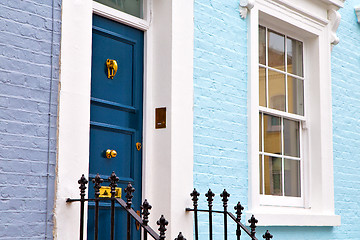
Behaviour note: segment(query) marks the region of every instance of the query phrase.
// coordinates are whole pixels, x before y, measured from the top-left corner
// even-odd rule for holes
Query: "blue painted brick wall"
[[[205,205],[205,194],[210,187],[215,194],[214,209],[222,206],[219,195],[225,187],[231,195],[229,205],[233,206],[240,200],[242,204],[247,205],[247,107],[247,38],[246,21],[240,19],[238,8],[239,0],[195,0],[194,23],[194,130],[194,185],[201,194],[200,207]],[[222,219],[219,215],[215,220],[214,230],[216,239],[222,239]],[[201,219],[200,235],[206,239],[208,229],[206,225],[207,217],[203,215]]]
[[[360,168],[360,71],[360,24],[357,23],[354,7],[360,5],[360,0],[346,0],[344,9],[340,10],[342,18],[337,34],[340,39],[340,43],[334,47],[332,54],[332,71],[333,113],[333,133],[335,193],[335,203],[336,213],[342,215],[342,226],[334,230],[334,239],[360,239],[360,176],[359,172]]]
[[[239,199],[247,207],[248,182],[247,155],[247,29],[246,21],[240,19],[238,11],[238,0],[195,0],[194,18],[195,22],[194,59],[194,185],[202,194],[201,207],[206,207],[204,194],[210,187],[217,195],[214,207],[221,208],[219,193],[226,187],[232,195],[229,205],[233,207]],[[338,30],[340,42],[333,50],[332,57],[333,111],[335,199],[336,214],[342,215],[342,225],[338,227],[282,227],[258,228],[258,238],[267,228],[274,234],[276,240],[285,240],[300,239],[319,240],[360,239],[360,177],[359,173],[360,167],[360,38],[360,25],[356,23],[354,6],[360,2],[356,0],[347,0],[343,9],[340,10],[342,21]],[[200,233],[203,240],[208,238],[207,215],[200,218]],[[222,233],[222,217],[215,219],[215,239],[221,239]]]
[[[52,239],[52,218],[54,191],[54,180],[56,157],[56,131],[60,38],[61,0],[1,0],[0,5],[0,213],[0,239]]]

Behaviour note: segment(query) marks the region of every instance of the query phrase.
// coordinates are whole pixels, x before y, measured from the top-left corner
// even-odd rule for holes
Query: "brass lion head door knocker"
[[[106,64],[108,71],[108,77],[109,79],[113,79],[116,74],[118,68],[118,64],[117,64],[116,60],[108,59],[106,60]]]

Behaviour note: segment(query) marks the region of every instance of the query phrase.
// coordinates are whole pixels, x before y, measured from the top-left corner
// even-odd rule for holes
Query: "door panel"
[[[99,69],[92,71],[92,79],[97,78],[101,79],[107,76],[107,69],[105,63],[107,59],[115,59],[118,64],[118,70],[114,79],[109,79],[106,81],[101,81],[101,84],[94,89],[92,89],[92,97],[109,101],[127,106],[133,106],[134,91],[133,90],[133,80],[134,54],[134,45],[137,42],[129,41],[133,39],[126,39],[125,37],[115,33],[111,34],[111,32],[103,30],[99,28],[95,28],[93,31],[93,46],[101,43],[102,47],[93,48],[93,54],[97,57],[92,61],[93,66],[99,66]],[[119,90],[121,90],[121,94],[119,94]]]
[[[133,206],[135,210],[140,210],[141,196],[142,154],[136,148],[136,142],[142,142],[142,111],[143,59],[143,32],[98,16],[93,15],[92,68],[91,91],[90,127],[89,196],[92,197],[94,193],[93,185],[91,181],[98,172],[104,180],[103,186],[109,186],[107,179],[114,170],[119,179],[118,187],[122,188],[122,198],[126,199],[124,191],[129,181],[136,190],[133,199]],[[99,221],[99,239],[110,239],[110,204],[102,202]],[[117,206],[115,218],[115,239],[126,239],[126,216],[125,211]],[[89,202],[88,219],[88,239],[94,239],[94,205]],[[109,79],[106,64],[107,59],[117,60],[118,69],[114,79]],[[118,155],[114,158],[107,159],[105,153],[107,149],[116,150]],[[140,239],[140,232],[136,230],[135,223],[132,222],[132,239]]]

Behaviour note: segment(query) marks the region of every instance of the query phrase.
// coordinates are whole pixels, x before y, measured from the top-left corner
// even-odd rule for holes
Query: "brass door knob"
[[[137,150],[140,151],[142,146],[143,145],[139,142],[137,142],[136,145]]]
[[[110,159],[111,158],[115,158],[117,156],[117,152],[115,150],[111,150],[110,149],[106,150],[106,157]]]

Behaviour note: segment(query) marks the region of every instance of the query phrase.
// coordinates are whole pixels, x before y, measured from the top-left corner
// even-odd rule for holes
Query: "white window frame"
[[[284,35],[285,45],[286,46],[286,41],[287,37],[303,42],[303,77],[297,76],[286,71],[281,71],[273,68],[271,70],[278,72],[284,73],[286,75],[295,77],[303,80],[304,86],[304,116],[290,113],[286,111],[282,111],[265,107],[258,105],[259,113],[267,114],[272,116],[298,121],[299,125],[300,157],[300,171],[301,197],[291,197],[260,194],[260,204],[264,206],[281,206],[300,207],[304,207],[304,167],[306,166],[304,155],[305,153],[303,145],[306,140],[303,136],[303,132],[307,130],[303,128],[303,125],[306,125],[306,105],[310,103],[306,99],[306,85],[307,87],[305,62],[307,57],[306,54],[306,40],[300,35],[294,34],[289,34],[283,29],[278,29],[278,26],[272,24],[268,22],[264,18],[263,23],[260,18],[259,24],[269,30],[269,29],[278,33]],[[283,135],[282,133],[281,140],[281,147],[284,148]],[[266,34],[266,53],[268,50],[268,40]],[[263,65],[258,62],[258,68],[261,65],[267,68],[271,68],[267,65]],[[261,155],[274,156],[278,156],[268,153],[266,153]],[[266,75],[266,85],[268,89],[268,75]],[[266,102],[269,102],[269,97],[270,96],[266,95]],[[285,86],[286,94],[287,98],[287,80]],[[282,184],[284,187],[284,176],[282,176]],[[288,100],[286,100],[286,109],[288,109]],[[283,129],[283,120],[281,120],[281,129]],[[264,139],[262,136],[262,146],[264,146]],[[286,57],[286,47],[285,48],[285,59]],[[290,159],[293,157],[283,157]],[[286,60],[284,65],[287,65]],[[265,56],[268,58],[268,55]],[[281,151],[284,152],[284,149]],[[284,168],[284,165],[281,167]],[[264,123],[262,126],[264,127]],[[264,128],[262,131],[264,132]],[[264,171],[264,167],[262,170]]]
[[[331,25],[327,17],[327,8],[320,12],[318,3],[300,2],[294,5],[284,0],[256,0],[255,4],[248,19],[248,34],[249,98],[248,106],[249,112],[248,124],[249,128],[249,202],[248,218],[252,213],[256,216],[261,226],[269,225],[280,226],[338,226],[341,221],[340,216],[335,215],[334,202],[332,135],[331,68],[330,60],[331,54]],[[274,30],[294,37],[304,43],[304,75],[307,79],[304,83],[304,100],[306,121],[302,121],[302,132],[303,144],[302,151],[304,159],[302,189],[304,199],[301,207],[292,205],[287,202],[282,197],[268,196],[272,199],[261,199],[259,188],[259,104],[258,41],[258,24],[264,25]],[[313,7],[314,12],[307,11]],[[311,59],[311,63],[307,59]]]

